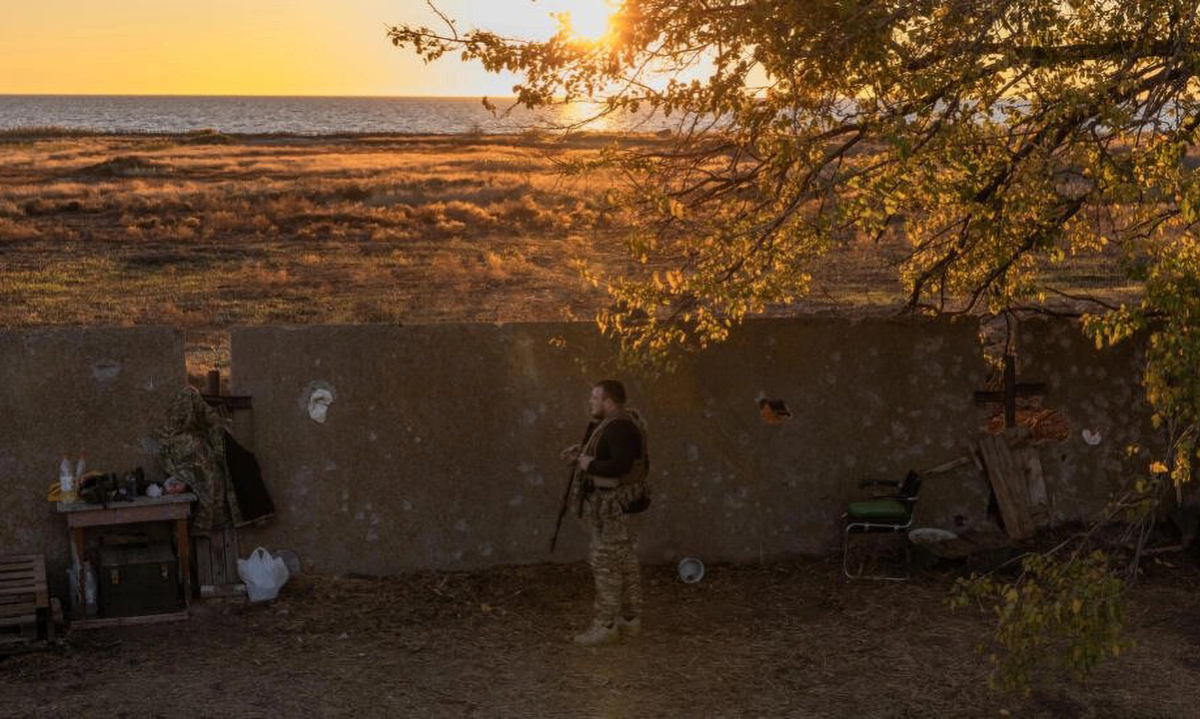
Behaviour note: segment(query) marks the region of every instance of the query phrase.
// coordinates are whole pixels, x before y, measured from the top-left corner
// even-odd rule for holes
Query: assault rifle
[[[558,536],[560,532],[563,519],[568,508],[573,485],[580,471],[574,461],[578,458],[578,453],[572,459],[572,463],[566,487],[561,503],[556,522],[556,527],[551,539],[550,548],[551,554],[555,550]],[[598,425],[599,421],[593,420],[588,425],[583,440],[580,444],[580,452],[587,443],[592,433]],[[582,505],[586,495],[586,486],[580,490],[580,508],[579,513],[582,517]]]
[[[556,547],[557,539],[560,532],[563,519],[567,510],[573,485],[577,474],[577,467],[572,467],[561,503],[557,518],[555,530],[552,536],[550,547],[550,552],[553,553]]]

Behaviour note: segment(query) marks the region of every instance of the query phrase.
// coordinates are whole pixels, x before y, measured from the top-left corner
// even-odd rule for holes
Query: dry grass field
[[[582,282],[570,258],[602,263],[622,262],[611,222],[598,211],[603,177],[568,183],[554,172],[554,160],[595,150],[613,139],[595,136],[562,142],[534,135],[515,137],[228,138],[208,132],[179,137],[10,134],[0,137],[0,326],[170,323],[187,330],[190,368],[196,373],[224,360],[223,329],[235,324],[372,322],[501,321],[590,317],[604,294]]]
[[[0,326],[171,324],[186,331],[189,369],[194,376],[227,363],[227,328],[236,324],[551,320],[590,319],[607,295],[582,281],[573,259],[614,271],[630,268],[621,248],[622,222],[604,211],[601,196],[612,180],[600,174],[568,181],[555,171],[556,161],[589,155],[613,143],[654,143],[656,138],[587,134],[564,138],[530,133],[517,136],[226,136],[206,130],[184,135],[95,135],[48,130],[0,132]],[[799,305],[779,311],[896,309],[903,296],[892,265],[904,250],[865,244],[841,248],[816,269],[813,294]],[[1076,262],[1066,286],[1111,285],[1110,269]]]

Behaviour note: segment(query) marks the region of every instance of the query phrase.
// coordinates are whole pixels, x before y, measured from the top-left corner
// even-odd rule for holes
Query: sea
[[[596,118],[601,106],[594,103],[562,103],[536,111],[514,108],[505,113],[513,100],[493,99],[500,112],[494,114],[484,107],[481,98],[403,97],[170,96],[56,95],[0,95],[0,129],[51,127],[125,133],[180,133],[198,130],[253,134],[278,133],[312,135],[355,133],[399,133],[414,134],[507,133],[570,128],[598,132],[654,132],[676,128],[679,120],[645,112],[613,114]]]

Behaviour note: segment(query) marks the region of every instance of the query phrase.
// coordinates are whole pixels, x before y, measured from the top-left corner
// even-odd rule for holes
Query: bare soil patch
[[[950,575],[926,574],[905,584],[845,583],[832,562],[807,560],[757,566],[713,566],[699,585],[680,584],[669,566],[646,567],[646,627],[639,641],[585,650],[567,640],[585,621],[591,594],[588,571],[581,564],[514,567],[475,573],[413,574],[378,579],[297,577],[270,606],[206,602],[188,623],[75,632],[66,655],[38,654],[0,660],[0,705],[7,716],[212,716],[814,716],[901,717],[988,716],[1071,717],[1159,717],[1192,715],[1200,697],[1200,601],[1196,595],[1197,572],[1189,567],[1143,581],[1133,591],[1130,608],[1134,649],[1078,684],[1058,672],[1046,672],[1028,697],[1006,695],[987,688],[988,666],[976,650],[989,629],[984,613],[947,608]]]

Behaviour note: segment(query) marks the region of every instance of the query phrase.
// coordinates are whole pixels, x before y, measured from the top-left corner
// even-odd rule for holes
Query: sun
[[[576,0],[567,3],[560,18],[571,34],[583,40],[598,41],[608,34],[610,17],[615,10],[615,3],[610,0]]]

